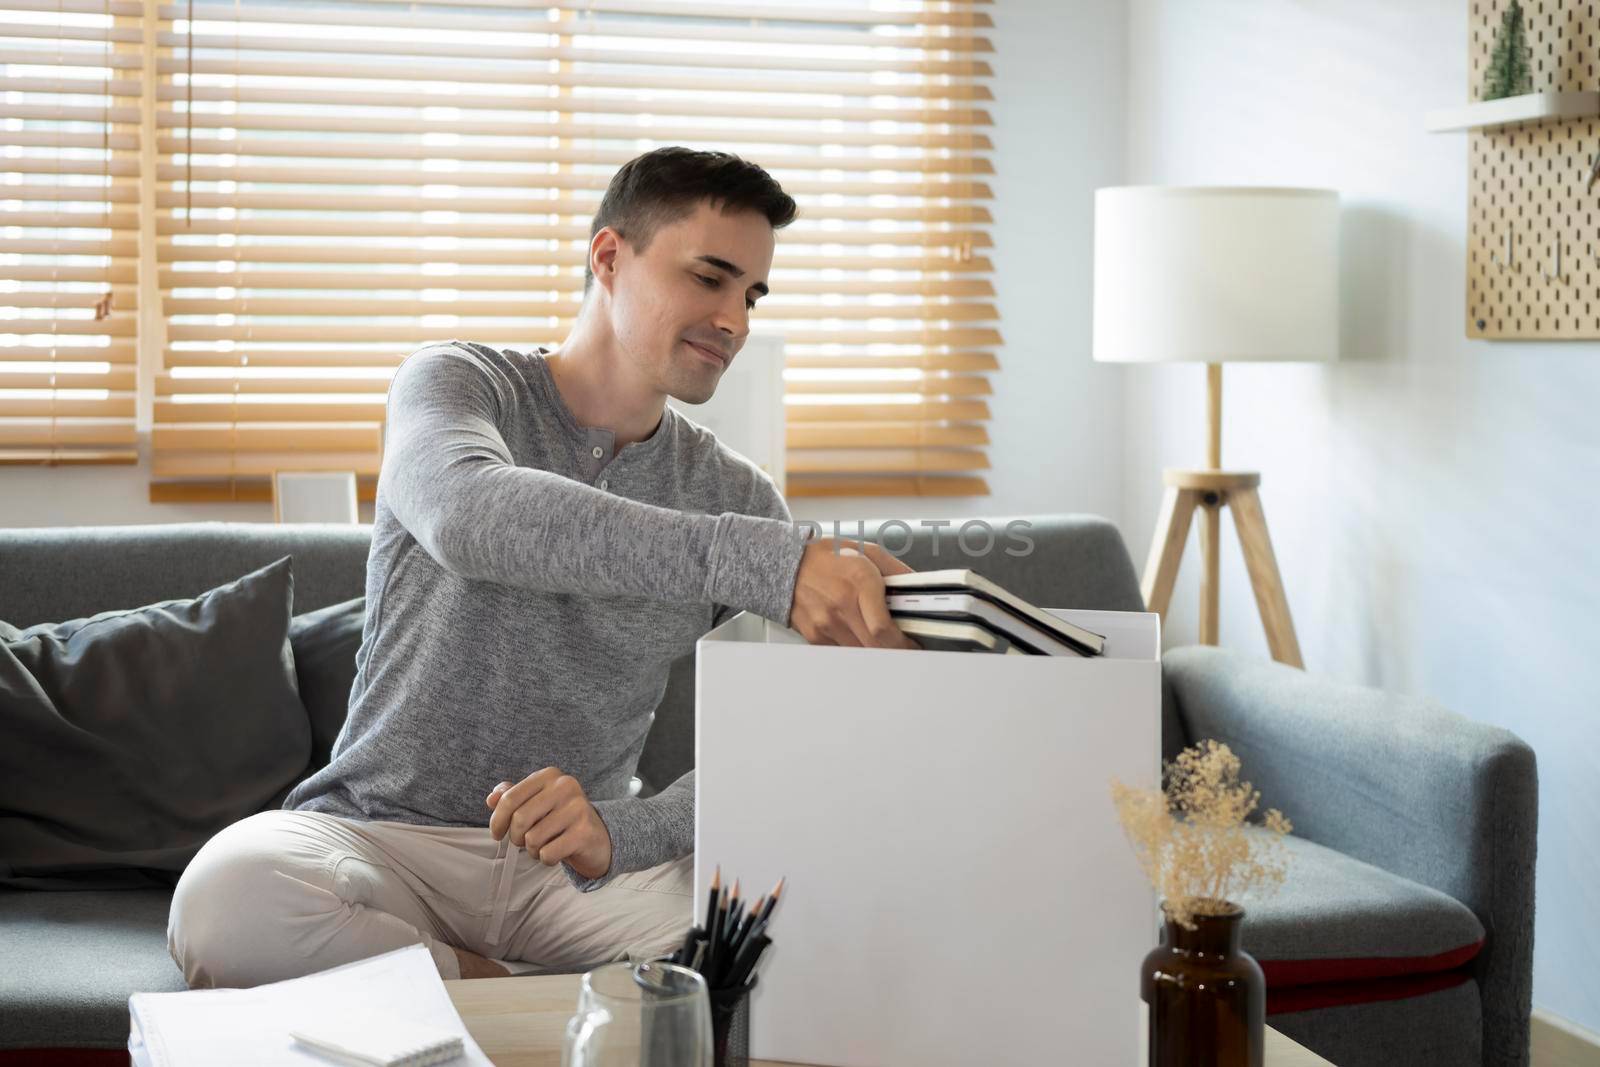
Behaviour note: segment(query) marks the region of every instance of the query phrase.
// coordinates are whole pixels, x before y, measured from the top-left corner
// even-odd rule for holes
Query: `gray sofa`
[[[1282,808],[1296,824],[1289,880],[1275,897],[1247,901],[1244,943],[1268,973],[1270,1024],[1339,1064],[1528,1064],[1537,775],[1531,750],[1514,736],[1417,700],[1329,682],[1284,666],[1209,647],[1171,650],[1163,657],[1165,756],[1200,738],[1230,743],[1267,805]],[[289,553],[294,558],[296,614],[361,596],[370,528],[219,524],[0,530],[0,619],[21,627],[202,593]],[[33,1061],[43,1049],[52,1063],[124,1062],[129,993],[183,988],[163,939],[169,890],[0,891],[0,1065]],[[1116,528],[1095,516],[1029,515],[1032,554],[966,557],[951,530],[918,529],[906,561],[918,569],[970,565],[1047,606],[1141,611],[1138,581]],[[647,795],[693,764],[692,654],[676,662],[638,772]],[[1129,958],[1127,978],[1131,995],[1139,960]]]

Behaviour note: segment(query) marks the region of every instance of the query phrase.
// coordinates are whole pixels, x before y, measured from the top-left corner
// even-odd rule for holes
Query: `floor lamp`
[[[1338,357],[1338,196],[1333,190],[1292,188],[1129,186],[1096,190],[1093,355],[1098,362],[1204,362],[1207,366],[1207,466],[1203,469],[1169,469],[1164,472],[1165,494],[1141,585],[1147,608],[1165,618],[1192,518],[1200,510],[1200,642],[1215,645],[1218,639],[1218,548],[1221,509],[1230,507],[1273,659],[1300,667],[1303,663],[1258,493],[1258,472],[1225,470],[1221,466],[1221,363],[1239,361],[1329,361]]]

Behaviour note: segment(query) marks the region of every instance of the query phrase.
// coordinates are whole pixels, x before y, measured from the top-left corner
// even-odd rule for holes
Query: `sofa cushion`
[[[1292,834],[1282,840],[1288,851],[1287,877],[1280,892],[1235,894],[1235,899],[1246,909],[1241,944],[1261,964],[1270,990],[1329,983],[1345,983],[1444,973],[1461,967],[1480,953],[1486,933],[1474,912],[1449,896]]]
[[[172,883],[193,855],[215,831],[278,801],[306,767],[312,745],[309,726],[297,692],[288,632],[293,592],[291,562],[287,557],[190,600],[176,600],[23,630],[0,623],[0,801],[0,884],[49,888]]]
[[[129,1023],[128,998],[131,993],[185,990],[184,978],[168,954],[165,933],[171,894],[167,889],[136,890],[56,892],[0,890],[0,1005],[0,1049],[64,1047],[126,1049]]]
[[[312,736],[312,754],[308,774],[327,764],[334,743],[345,722],[356,670],[355,657],[362,641],[366,598],[360,597],[293,617],[291,621],[289,635],[301,699],[309,719]]]

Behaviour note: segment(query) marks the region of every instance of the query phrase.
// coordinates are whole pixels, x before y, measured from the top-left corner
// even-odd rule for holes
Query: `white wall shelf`
[[[1600,115],[1600,91],[1548,91],[1521,95],[1428,112],[1425,120],[1428,131],[1434,133],[1493,128],[1515,123],[1557,119],[1585,118]]]

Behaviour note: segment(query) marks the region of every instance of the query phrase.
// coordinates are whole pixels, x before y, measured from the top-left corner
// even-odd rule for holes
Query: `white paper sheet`
[[[211,1067],[223,1063],[238,1067],[309,1067],[330,1062],[292,1040],[290,1030],[325,1022],[367,1019],[380,1029],[386,1019],[407,1019],[462,1035],[465,1052],[449,1064],[490,1066],[488,1058],[468,1034],[425,947],[416,945],[308,976],[253,988],[134,994],[130,998],[129,1052],[136,1067]]]

